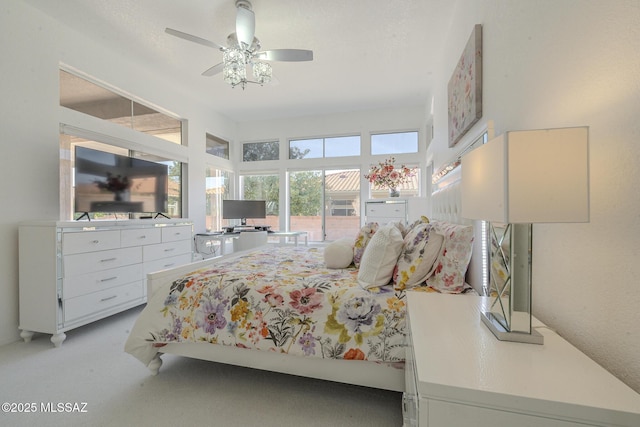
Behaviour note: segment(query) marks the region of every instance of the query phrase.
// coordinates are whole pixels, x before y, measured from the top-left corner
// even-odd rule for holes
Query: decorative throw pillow
[[[378,229],[371,239],[362,257],[358,274],[358,281],[362,287],[366,288],[377,287],[386,285],[391,281],[394,269],[400,254],[402,250],[403,242],[402,236],[398,228],[392,225],[387,225]]]
[[[407,226],[406,229],[406,233],[404,234],[407,234],[415,227],[422,224],[427,224],[430,222],[429,218],[425,216],[421,216],[420,219],[416,220],[412,223]]]
[[[444,243],[437,260],[436,259],[434,273],[427,279],[426,284],[443,293],[461,293],[465,288],[465,276],[472,252],[472,246],[474,238],[473,230],[473,226],[469,225],[460,225],[438,221],[432,222],[435,231],[444,236]]]
[[[353,258],[353,243],[352,239],[344,238],[332,242],[327,245],[324,250],[324,258],[326,267],[333,269],[342,269],[347,267],[352,264]]]
[[[394,288],[397,290],[409,289],[424,282],[433,272],[435,262],[442,248],[444,237],[440,234],[436,233],[431,224],[423,222],[414,226],[404,238],[403,250],[398,260],[394,273]]]
[[[356,267],[359,267],[362,257],[369,242],[378,229],[378,223],[372,222],[368,223],[361,228],[356,238],[353,248],[353,261]]]
[[[401,221],[393,221],[386,224],[388,225],[392,225],[396,227],[400,232],[403,237],[406,235],[409,230],[407,229],[405,224]]]

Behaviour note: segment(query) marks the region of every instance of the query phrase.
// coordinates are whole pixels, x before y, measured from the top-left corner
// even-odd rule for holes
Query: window
[[[343,137],[334,137],[294,140],[289,141],[289,159],[301,159],[331,157],[356,156],[360,156],[360,136],[345,136]]]
[[[243,143],[243,162],[274,160],[279,160],[279,141],[270,141],[267,142]]]
[[[220,157],[225,159],[229,159],[229,142],[222,139],[206,133],[206,152],[215,156]]]
[[[64,107],[130,128],[176,144],[182,144],[182,121],[159,112],[149,107],[133,101],[110,90],[102,87],[82,78],[60,69],[59,75],[60,85],[60,106]]]
[[[418,132],[414,131],[412,132],[393,133],[373,134],[371,136],[371,154],[374,155],[395,154],[406,153],[418,153]]]
[[[325,138],[325,157],[355,156],[360,156],[360,136],[348,136],[346,137],[341,137]]]
[[[355,199],[349,199],[347,200],[330,200],[330,214],[333,216],[354,216],[356,211],[355,206]]]
[[[263,175],[245,175],[240,177],[241,198],[247,200],[266,200],[266,219],[255,219],[253,225],[266,225],[271,226],[271,230],[279,230],[280,226],[279,221],[279,215],[280,211],[279,204],[279,197],[280,193],[279,178],[278,174],[267,174]]]
[[[289,173],[290,199],[290,231],[308,231],[310,241],[336,240],[345,236],[355,236],[360,228],[360,169],[350,169],[348,170],[318,170],[298,171]]]
[[[323,139],[307,139],[305,140],[293,140],[289,142],[289,159],[318,158],[323,158]]]
[[[206,183],[205,187],[206,197],[206,202],[205,227],[207,231],[216,231],[221,230],[224,226],[228,225],[228,221],[222,219],[222,201],[231,197],[231,191],[232,173],[212,167],[206,167]]]
[[[308,170],[306,171],[298,171],[289,173],[289,189],[290,193],[289,198],[290,218],[289,216],[290,231],[308,231],[308,240],[315,241],[323,241],[324,237],[322,216],[323,208],[323,170]]]

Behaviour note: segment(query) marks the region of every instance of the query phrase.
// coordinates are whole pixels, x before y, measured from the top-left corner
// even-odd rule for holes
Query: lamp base
[[[544,339],[543,335],[534,329],[532,329],[530,334],[522,332],[511,332],[506,330],[496,319],[492,313],[488,312],[481,312],[481,318],[484,324],[485,324],[498,340],[504,341],[524,343],[537,344],[543,345]]]

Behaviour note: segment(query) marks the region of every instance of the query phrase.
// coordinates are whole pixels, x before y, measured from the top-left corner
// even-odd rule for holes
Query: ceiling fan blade
[[[224,66],[224,63],[220,63],[213,66],[206,70],[202,73],[202,76],[212,76],[219,73],[223,70]]]
[[[211,47],[220,50],[224,50],[223,47],[211,41],[186,33],[170,28],[165,28],[165,33],[190,41],[209,47]]]
[[[256,57],[262,60],[277,61],[287,61],[292,62],[305,61],[309,61],[313,60],[313,51],[309,50],[295,49],[273,49],[275,50],[262,51],[256,53]]]
[[[236,31],[239,47],[243,49],[247,49],[252,45],[255,34],[255,16],[252,10],[240,4],[237,8],[236,27]]]

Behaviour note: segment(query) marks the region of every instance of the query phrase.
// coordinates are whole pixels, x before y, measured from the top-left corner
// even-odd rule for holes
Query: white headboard
[[[471,261],[468,268],[466,280],[480,295],[485,295],[488,278],[488,258],[487,233],[483,221],[473,221],[461,217],[461,167],[459,158],[435,175],[432,183],[433,189],[431,196],[431,218],[457,224],[474,225],[474,240]],[[476,141],[463,151],[467,152],[483,142]]]

